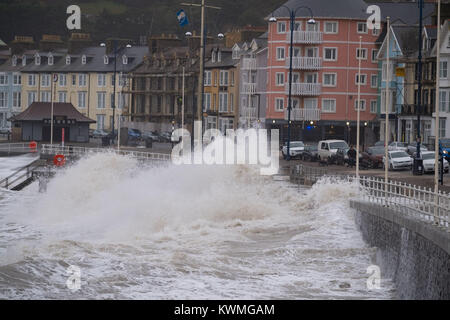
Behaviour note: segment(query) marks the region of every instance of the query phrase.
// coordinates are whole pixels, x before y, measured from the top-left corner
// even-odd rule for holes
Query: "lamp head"
[[[278,21],[277,20],[276,18],[272,16],[273,17],[269,18],[269,22],[273,23]]]
[[[101,47],[105,47],[107,45],[105,43],[101,43],[100,45]]]
[[[313,25],[317,23],[316,22],[315,19],[311,18],[307,21],[307,24]]]
[[[129,48],[133,47],[129,44],[125,46],[127,47],[125,48]]]
[[[224,34],[223,33],[219,33],[217,36],[220,40],[224,39]]]
[[[186,38],[187,37],[191,37],[192,35],[192,33],[188,31],[188,32],[185,33]]]

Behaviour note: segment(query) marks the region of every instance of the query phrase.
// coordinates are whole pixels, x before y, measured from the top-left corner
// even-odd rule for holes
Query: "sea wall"
[[[411,217],[403,216],[394,210],[390,208],[357,200],[351,200],[351,207],[356,209],[356,222],[362,233],[364,240],[370,245],[378,248],[377,261],[380,265],[382,278],[392,278],[396,285],[398,299],[450,299],[450,233]]]

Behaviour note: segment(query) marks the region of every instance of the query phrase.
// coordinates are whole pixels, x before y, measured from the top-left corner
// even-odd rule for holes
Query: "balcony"
[[[321,110],[317,108],[312,109],[296,108],[292,108],[291,111],[291,115],[290,120],[293,121],[318,121],[320,120]],[[285,120],[288,120],[288,110],[286,107],[285,112]]]
[[[243,62],[242,70],[256,70],[256,59],[254,58],[245,58],[244,57]]]
[[[292,83],[292,95],[303,96],[316,96],[321,94],[321,84],[319,83]],[[289,83],[285,83],[285,92],[287,96],[289,93]]]
[[[403,116],[417,116],[417,106],[415,105],[402,105],[400,111],[400,115]],[[419,112],[421,116],[432,116],[433,112],[435,112],[434,107],[434,106],[428,104],[426,105],[422,105]]]
[[[241,118],[243,118],[248,119],[248,118],[252,119],[256,119],[258,116],[258,112],[257,107],[241,107],[240,110],[240,114]]]
[[[294,31],[293,34],[293,43],[296,44],[321,44],[323,41],[323,33],[318,31]],[[291,38],[291,37],[290,33],[287,33],[287,38],[286,42],[290,44]]]
[[[320,70],[322,67],[322,58],[318,57],[293,57],[292,60],[292,68],[295,70]],[[286,67],[289,68],[290,66],[290,58],[286,59]]]
[[[256,93],[256,83],[243,83],[242,93],[244,94],[248,94],[253,95]]]

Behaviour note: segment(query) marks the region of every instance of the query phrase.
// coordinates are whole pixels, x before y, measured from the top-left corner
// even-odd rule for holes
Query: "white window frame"
[[[59,74],[58,77],[59,86],[62,87],[66,87],[67,85],[67,75],[65,74]]]
[[[377,88],[378,86],[378,74],[372,74],[371,77],[371,88]],[[372,81],[374,80],[374,77],[376,81]]]
[[[277,33],[279,34],[283,34],[287,32],[287,25],[285,21],[278,21],[277,24]],[[282,27],[284,28],[281,28]],[[285,30],[282,30],[283,29]]]
[[[285,85],[285,73],[283,72],[276,72],[275,78],[275,82],[276,86],[280,87]],[[279,76],[281,76],[282,80],[283,81],[278,81],[280,80]]]
[[[67,101],[67,91],[59,91],[58,94],[58,102],[62,103],[66,103]]]
[[[360,101],[359,105],[361,105],[361,107],[360,111],[362,112],[366,111],[366,100],[364,99],[360,99],[359,101]],[[358,110],[358,100],[356,99],[355,98],[354,107],[355,111],[357,111]]]
[[[78,77],[78,85],[79,87],[83,87],[87,86],[87,75],[85,74],[79,74]]]
[[[323,60],[326,61],[337,61],[338,59],[338,48],[336,47],[324,47],[323,50]],[[326,55],[326,51],[328,50],[334,50],[335,54],[335,57],[333,58],[327,58]]]
[[[228,86],[229,82],[229,74],[228,70],[220,70],[219,81],[219,85],[222,86]]]
[[[36,85],[36,74],[28,74],[28,86],[33,87],[37,86]]]
[[[29,91],[27,92],[28,106],[29,106],[34,102],[36,101],[36,97],[37,93],[36,91]],[[32,97],[32,99],[29,98]]]
[[[363,57],[359,57],[360,48],[358,48],[360,47],[356,48],[356,59],[359,60],[367,60],[368,58],[368,52],[367,48],[361,48],[361,53],[363,53]]]
[[[286,48],[284,47],[276,47],[276,60],[279,61],[284,61],[286,58]],[[281,51],[284,54],[282,55],[281,56]]]
[[[106,87],[106,74],[102,73],[98,73],[97,76],[97,86],[100,87]]]
[[[43,102],[51,102],[51,91],[47,91],[48,90],[44,91],[41,91],[41,97],[40,101]]]
[[[283,112],[284,110],[284,98],[277,97],[276,99],[275,97],[275,111],[278,112]],[[281,104],[281,109],[280,107]]]
[[[325,21],[324,24],[324,33],[327,34],[338,34],[339,30],[339,25],[338,21]],[[335,31],[327,31],[327,25],[329,25],[329,24],[337,26],[335,27]],[[333,27],[332,29],[334,29]]]
[[[336,99],[334,98],[323,98],[322,101],[322,107],[321,112],[324,113],[336,113]],[[334,103],[334,108],[333,108],[329,110],[324,109],[325,103],[327,101],[333,101]]]
[[[362,73],[360,74],[361,78],[362,79],[365,81],[361,82],[361,86],[365,86],[367,83],[367,74],[365,74]],[[358,73],[356,73],[355,76],[355,85],[358,85]]]
[[[371,61],[374,62],[378,62],[377,56],[378,54],[378,50],[376,49],[372,49],[371,53],[372,51]]]
[[[370,113],[375,114],[377,113],[377,105],[378,101],[376,100],[370,100]],[[372,108],[373,104],[375,107],[376,108]]]
[[[8,92],[6,91],[0,91],[0,108],[8,108]]]
[[[204,97],[203,102],[204,106],[203,107],[203,111],[205,112],[209,110],[211,110],[211,93],[204,93]]]
[[[439,71],[439,75],[440,79],[447,79],[448,77],[448,62],[445,60],[441,61],[440,62]],[[445,66],[445,68],[442,67]]]
[[[323,73],[322,78],[323,76],[323,84],[322,82],[323,87],[336,87],[337,85],[337,73],[331,73],[325,72],[327,73]],[[334,75],[334,84],[326,84],[325,82],[326,76],[330,76],[328,75]]]
[[[78,91],[77,96],[78,94],[78,108],[82,109],[86,108],[86,102],[87,92],[85,91]],[[81,98],[82,97],[84,98]]]
[[[357,22],[357,33],[360,34],[367,34],[368,32],[367,22]],[[360,26],[364,26],[364,31],[360,31],[359,29]]]
[[[106,92],[104,91],[98,91],[97,94],[97,104],[96,108],[99,109],[105,109],[106,107]]]
[[[44,87],[50,87],[51,83],[51,74],[41,74],[41,86]]]
[[[204,85],[207,86],[211,86],[212,82],[212,71],[205,71]]]
[[[219,92],[219,112],[228,113],[228,102],[229,96],[228,92]]]
[[[4,86],[8,85],[8,74],[4,72],[3,72],[1,73],[0,74],[0,85]]]
[[[21,106],[21,92],[19,91],[14,91],[13,94],[13,102],[12,107],[15,108],[20,108]]]
[[[21,85],[21,74],[19,73],[13,73],[13,85]]]

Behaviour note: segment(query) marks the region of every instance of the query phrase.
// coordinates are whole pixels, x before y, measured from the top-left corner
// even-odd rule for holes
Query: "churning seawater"
[[[242,166],[195,166],[143,167],[133,159],[109,154],[97,154],[66,168],[51,180],[45,193],[39,193],[36,183],[21,192],[0,190],[0,299],[391,299],[396,297],[391,280],[382,278],[381,289],[372,291],[367,288],[367,268],[375,263],[376,250],[365,245],[354,221],[354,213],[347,200],[355,194],[355,187],[351,183],[322,181],[310,189],[298,189],[259,175],[259,170]],[[0,159],[0,177],[5,176],[15,168],[31,162],[30,156]],[[72,292],[65,284],[70,275],[66,271],[71,264],[81,269],[81,289]]]

